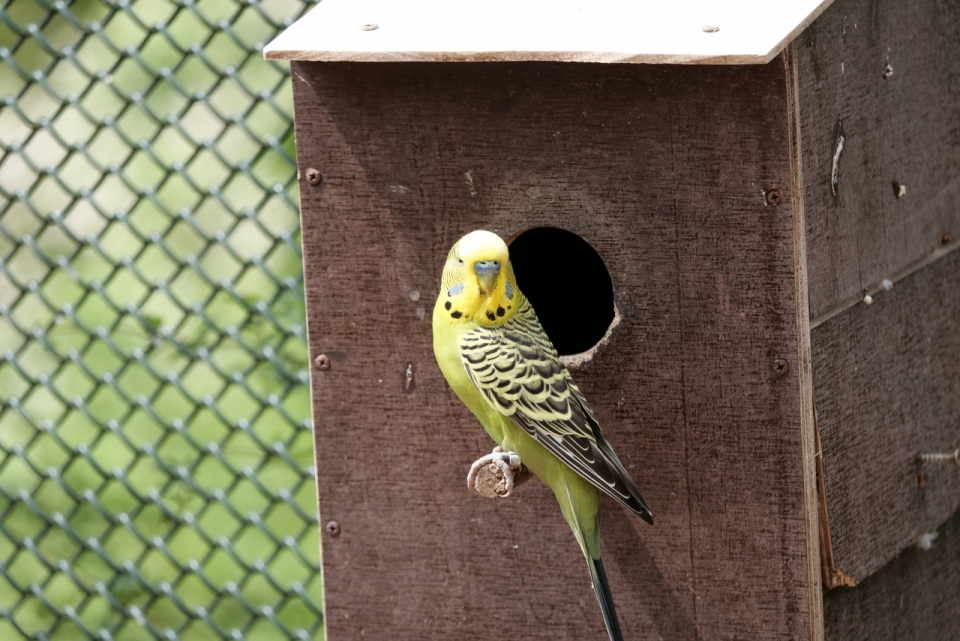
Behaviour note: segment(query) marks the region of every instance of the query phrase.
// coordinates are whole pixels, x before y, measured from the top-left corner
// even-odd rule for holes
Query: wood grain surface
[[[931,252],[946,234],[960,239],[960,2],[899,2],[895,0],[837,0],[797,39],[804,174],[804,197],[807,214],[810,307],[813,320],[859,301],[864,291]],[[905,193],[898,199],[893,182],[903,185]],[[842,134],[843,148],[837,156],[838,140]]]
[[[920,452],[953,452],[960,444],[960,251],[955,251],[897,283],[891,291],[878,294],[872,306],[859,304],[812,331],[815,389],[823,456],[824,477],[835,568],[859,581],[881,568],[921,535],[943,524],[960,506],[960,470],[954,464],[916,464]],[[923,488],[918,481],[918,472],[924,475]]]
[[[843,588],[832,591],[824,597],[827,637],[828,641],[862,641],[880,639],[895,639],[899,641],[956,641],[960,628],[960,511],[937,531],[937,537],[928,551],[911,546],[879,571],[854,588]]]
[[[548,489],[534,480],[507,499],[493,503],[468,493],[464,478],[469,465],[492,445],[480,426],[448,388],[433,360],[429,319],[446,251],[464,232],[483,227],[508,237],[537,224],[563,227],[584,237],[602,256],[611,274],[621,323],[589,362],[572,372],[612,444],[651,506],[657,523],[652,527],[604,500],[603,554],[626,639],[810,639],[809,570],[801,436],[791,180],[784,63],[751,67],[681,67],[534,63],[418,64],[293,63],[300,173],[315,167],[325,177],[319,187],[300,182],[311,358],[327,353],[333,366],[312,376],[327,633],[330,639],[488,639],[492,629],[522,639],[600,639],[606,636],[581,555]],[[763,194],[780,188],[781,205],[767,205]],[[339,523],[339,537],[323,531],[329,520]],[[546,268],[563,275],[564,256]]]
[[[792,184],[797,187],[791,198],[794,244],[794,292],[797,315],[796,323],[797,341],[797,379],[799,383],[801,444],[806,514],[806,542],[808,558],[808,598],[810,617],[811,639],[821,639],[823,632],[822,603],[825,571],[830,550],[829,522],[822,484],[822,458],[815,413],[807,264],[806,227],[806,214],[803,197],[803,159],[801,145],[799,86],[799,74],[796,43],[790,43],[781,57],[784,64],[786,83],[786,101]]]

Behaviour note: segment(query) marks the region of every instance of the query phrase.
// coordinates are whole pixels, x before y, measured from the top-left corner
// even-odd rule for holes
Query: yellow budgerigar
[[[454,392],[476,416],[507,459],[519,460],[555,494],[563,515],[583,551],[611,641],[623,640],[600,554],[600,491],[608,494],[651,524],[652,515],[636,486],[601,433],[599,424],[541,326],[533,308],[517,286],[506,244],[495,233],[479,230],[465,235],[450,250],[443,272],[441,290],[433,312],[434,349],[440,368]]]

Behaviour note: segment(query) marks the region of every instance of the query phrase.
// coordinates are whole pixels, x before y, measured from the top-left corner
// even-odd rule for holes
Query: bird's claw
[[[491,456],[499,453],[502,457],[502,460],[507,463],[512,470],[519,470],[522,466],[522,461],[517,453],[510,451],[505,452],[501,446],[496,446],[493,450]]]
[[[467,476],[467,485],[470,490],[487,497],[492,498],[509,496],[515,485],[515,473],[522,469],[522,463],[520,457],[514,452],[504,452],[501,447],[497,445],[491,453],[482,457],[473,463]],[[478,486],[477,482],[481,471],[492,465],[495,469],[485,473],[492,478],[484,480],[483,487]]]

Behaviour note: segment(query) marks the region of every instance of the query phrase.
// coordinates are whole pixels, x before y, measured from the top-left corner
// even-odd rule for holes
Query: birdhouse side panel
[[[959,506],[957,479],[933,471],[918,479],[917,455],[924,451],[954,450],[960,443],[955,426],[960,415],[956,382],[960,377],[958,336],[957,255],[960,245],[960,6],[956,3],[898,3],[891,0],[837,0],[797,39],[797,55],[809,290],[816,404],[821,437],[830,541],[825,545],[835,582],[862,580],[883,566],[926,531],[944,522]]]

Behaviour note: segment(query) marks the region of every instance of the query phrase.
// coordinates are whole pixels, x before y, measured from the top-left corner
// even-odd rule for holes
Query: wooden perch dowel
[[[498,446],[492,453],[481,458],[474,462],[468,475],[468,488],[485,498],[494,499],[507,497],[515,487],[527,481],[532,475],[515,454],[503,452]]]

